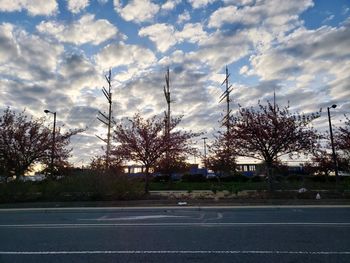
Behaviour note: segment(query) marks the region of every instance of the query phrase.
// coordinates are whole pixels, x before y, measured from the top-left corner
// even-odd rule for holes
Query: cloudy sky
[[[107,105],[100,88],[105,84],[104,75],[111,67],[113,75],[113,113],[117,121],[138,112],[146,116],[164,113],[166,103],[163,94],[165,68],[170,67],[171,88],[174,114],[185,114],[181,127],[206,132],[209,137],[220,128],[219,122],[225,106],[218,103],[226,64],[231,74],[230,81],[233,85],[232,108],[256,105],[258,100],[270,100],[275,89],[278,103],[285,104],[289,101],[293,111],[310,112],[323,108],[323,116],[314,123],[320,129],[325,129],[327,124],[326,107],[334,103],[338,105],[333,114],[335,125],[339,125],[344,113],[350,113],[350,4],[348,0],[297,0],[293,1],[275,0],[165,0],[161,1],[141,0],[122,1],[111,0],[0,0],[0,92],[1,108],[10,107],[15,110],[25,110],[38,118],[44,116],[43,109],[56,111],[59,124],[69,128],[89,127],[85,132],[72,140],[74,158],[72,162],[78,165],[88,162],[92,156],[101,153],[101,142],[94,135],[105,136],[105,129],[96,119],[98,110],[107,111]],[[52,117],[48,116],[47,123],[52,124]]]

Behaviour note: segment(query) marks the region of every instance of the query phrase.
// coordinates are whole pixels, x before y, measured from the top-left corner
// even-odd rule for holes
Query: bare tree
[[[231,123],[232,127],[230,136],[231,142],[236,148],[237,155],[263,160],[266,166],[269,183],[269,189],[273,191],[272,184],[272,175],[271,170],[275,162],[281,157],[285,155],[293,156],[310,152],[317,143],[318,136],[315,130],[308,125],[315,119],[319,117],[321,113],[307,115],[293,114],[289,113],[289,106],[280,109],[278,105],[273,105],[269,102],[264,106],[259,103],[258,109],[250,108],[240,108],[237,117],[233,117]]]
[[[122,156],[127,160],[133,161],[141,163],[145,166],[145,193],[149,193],[149,182],[150,168],[154,167],[161,159],[165,157],[166,152],[168,152],[170,156],[178,153],[185,154],[190,154],[196,150],[191,147],[191,143],[190,139],[198,135],[194,133],[178,130],[174,130],[180,122],[182,118],[172,118],[170,122],[170,131],[169,140],[163,131],[164,125],[164,119],[158,118],[157,116],[147,119],[143,119],[138,113],[126,124],[118,124],[114,133],[114,140],[120,144],[113,151],[114,155]]]

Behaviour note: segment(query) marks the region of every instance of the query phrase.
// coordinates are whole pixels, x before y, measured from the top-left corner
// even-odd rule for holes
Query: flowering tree
[[[221,176],[232,175],[236,169],[236,158],[234,150],[232,143],[228,138],[227,134],[220,134],[219,135],[211,146],[209,146],[209,156],[206,161],[207,161],[207,166],[217,174]]]
[[[51,155],[52,139],[52,131],[44,125],[44,118],[39,119],[29,118],[22,112],[17,114],[9,109],[6,109],[0,119],[0,160],[5,171],[5,176],[9,176],[16,175],[17,180],[18,179],[31,169],[34,163],[47,163]],[[61,133],[59,128],[56,133],[54,158],[62,162],[66,161],[69,156],[71,149],[66,149],[70,141],[70,137],[81,131],[81,130],[70,131],[65,133]]]
[[[181,154],[188,154],[192,153],[196,150],[191,147],[191,138],[192,138],[198,135],[194,133],[178,130],[174,130],[180,122],[182,118],[172,118],[170,124],[170,135],[166,136],[163,131],[164,127],[164,120],[155,116],[148,119],[143,119],[138,113],[131,119],[129,119],[129,123],[123,124],[119,124],[116,128],[114,134],[114,139],[119,145],[112,152],[112,154],[123,157],[127,160],[142,163],[145,167],[145,193],[148,193],[149,189],[149,180],[150,168],[155,166],[164,156],[167,150],[170,156]]]
[[[346,119],[345,126],[339,128],[335,135],[335,144],[337,149],[343,152],[344,156],[347,160],[350,160],[350,120],[346,115]]]
[[[101,171],[108,174],[117,174],[117,175],[122,173],[122,159],[118,156],[110,156],[108,159],[109,163],[107,168],[106,161],[107,159],[105,154],[100,156],[97,156],[93,157],[90,163],[89,168],[97,172],[101,172]]]
[[[291,114],[289,111],[289,106],[280,109],[278,105],[268,104],[264,106],[259,103],[258,109],[250,108],[240,108],[237,117],[232,118],[230,134],[231,142],[233,144],[238,155],[263,160],[266,165],[270,191],[272,189],[272,177],[271,170],[274,164],[281,156],[288,155],[291,157],[304,153],[310,152],[317,143],[318,136],[314,129],[308,126],[314,119],[320,117],[319,113],[308,115]]]

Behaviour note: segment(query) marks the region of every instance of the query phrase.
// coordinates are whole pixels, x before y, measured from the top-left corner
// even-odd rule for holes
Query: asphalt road
[[[182,208],[88,208],[31,209],[0,209],[0,263],[9,262],[196,262],[350,262],[350,207],[264,207],[254,208],[250,207]]]

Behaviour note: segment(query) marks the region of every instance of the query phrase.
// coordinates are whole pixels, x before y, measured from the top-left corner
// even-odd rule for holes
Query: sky
[[[337,103],[337,108],[332,110],[332,119],[335,126],[341,125],[345,114],[350,112],[350,2],[346,0],[301,0],[295,1],[273,0],[167,0],[163,1],[137,0],[125,1],[109,0],[0,0],[0,111],[8,107],[17,111],[25,109],[27,114],[36,117],[45,117],[44,109],[57,112],[57,123],[65,129],[86,128],[85,132],[72,138],[73,156],[70,161],[76,165],[88,164],[93,156],[101,154],[103,143],[95,135],[106,137],[107,129],[97,119],[98,111],[107,112],[108,106],[101,89],[106,83],[104,75],[112,68],[113,115],[116,123],[139,112],[145,117],[164,114],[167,105],[163,94],[164,74],[169,66],[173,115],[184,115],[180,128],[203,132],[210,138],[220,129],[220,122],[226,106],[218,100],[224,89],[221,84],[225,77],[225,66],[229,71],[233,90],[231,94],[231,106],[234,112],[240,107],[256,106],[258,102],[272,101],[274,89],[278,105],[289,105],[292,112],[309,113],[323,109],[321,117],[313,123],[318,130],[327,130],[327,107]],[[52,125],[52,116],[46,116],[48,125]],[[202,141],[198,137],[197,146],[202,148]]]

